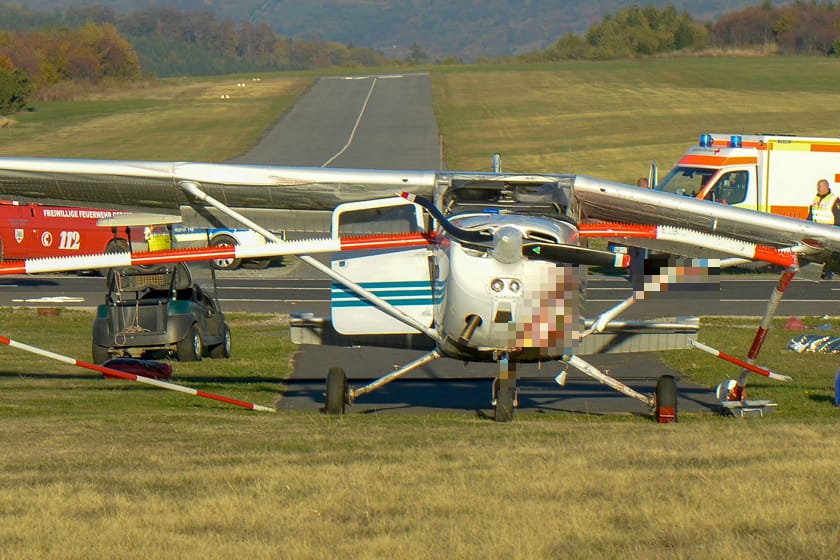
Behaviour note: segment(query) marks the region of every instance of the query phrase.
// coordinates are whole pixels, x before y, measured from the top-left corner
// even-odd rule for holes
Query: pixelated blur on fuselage
[[[471,246],[447,237],[437,248],[434,259],[435,310],[436,320],[446,353],[459,358],[478,353],[507,352],[518,361],[536,361],[574,354],[582,325],[580,311],[580,266],[560,265],[547,261],[522,258],[514,262],[503,262],[493,256],[492,249]],[[495,216],[485,218],[478,216],[456,217],[451,220],[464,229],[501,228],[518,228],[527,239],[549,239],[555,243],[578,244],[578,231],[572,224],[535,216]],[[480,317],[478,324],[464,341],[464,331],[473,316]]]

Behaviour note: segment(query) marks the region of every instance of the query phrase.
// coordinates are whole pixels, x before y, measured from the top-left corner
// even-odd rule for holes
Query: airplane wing
[[[250,165],[171,162],[88,160],[36,158],[0,158],[0,193],[9,198],[76,204],[95,203],[99,205],[135,208],[168,209],[174,212],[190,202],[189,195],[178,186],[183,182],[199,184],[204,192],[229,206],[264,209],[331,210],[340,203],[359,200],[392,196],[397,189],[431,197],[435,179],[435,172],[355,170]]]
[[[506,181],[530,187],[548,185],[560,194],[572,193],[566,203],[577,205],[577,216],[582,220],[662,225],[807,253],[840,250],[840,228],[583,176],[551,175],[518,176],[492,173],[465,173],[441,171],[402,171],[317,168],[176,162],[87,160],[38,158],[0,158],[0,195],[9,198],[76,204],[94,204],[135,209],[142,208],[178,212],[179,208],[194,202],[194,194],[184,185],[197,185],[203,193],[230,207],[256,209],[329,210],[344,202],[387,197],[401,190],[431,198],[443,185],[463,184],[474,190],[476,185]],[[688,256],[709,256],[711,252],[676,241],[654,240],[647,242],[635,241],[630,243]]]
[[[805,250],[822,251],[840,251],[840,228],[797,219],[760,212],[709,201],[591,178],[578,175],[574,182],[574,196],[580,206],[580,213],[583,218],[606,221],[666,225],[704,233],[757,242],[779,248],[801,247]]]

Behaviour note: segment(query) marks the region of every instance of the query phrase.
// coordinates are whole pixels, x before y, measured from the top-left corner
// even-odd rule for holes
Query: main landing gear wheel
[[[341,368],[331,368],[328,373],[326,385],[325,404],[325,411],[327,414],[338,415],[344,414],[347,401],[347,393],[346,372]]]
[[[655,399],[655,417],[658,423],[668,423],[677,421],[677,388],[675,378],[670,375],[664,375],[659,378],[656,386]]]

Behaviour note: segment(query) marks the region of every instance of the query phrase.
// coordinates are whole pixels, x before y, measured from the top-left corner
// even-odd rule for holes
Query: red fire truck
[[[181,246],[196,246],[203,241],[212,245],[230,245],[250,243],[265,243],[265,239],[255,232],[245,229],[217,228],[203,229],[189,228],[179,225],[173,226],[171,232],[165,228],[135,226],[134,228],[97,226],[97,221],[102,218],[108,218],[132,212],[97,208],[84,208],[47,205],[0,200],[0,260],[66,256],[77,254],[89,254],[133,250],[156,250],[152,243],[162,235],[168,244],[173,240]],[[215,269],[232,270],[241,267],[261,269],[269,265],[271,259],[256,259],[245,261],[226,259],[212,262]]]
[[[110,228],[96,227],[97,220],[127,212],[105,209],[68,207],[21,203],[14,201],[0,201],[0,260],[63,256],[78,254],[86,254],[122,250],[128,250],[129,245],[124,232],[114,233]]]

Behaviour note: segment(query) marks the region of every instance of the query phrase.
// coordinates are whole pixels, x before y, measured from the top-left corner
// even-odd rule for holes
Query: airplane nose
[[[495,234],[493,239],[494,245],[492,253],[495,259],[506,264],[511,264],[519,261],[522,257],[522,249],[523,237],[521,232],[517,228],[506,226],[502,226]]]

